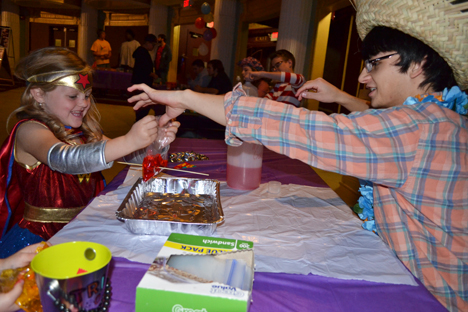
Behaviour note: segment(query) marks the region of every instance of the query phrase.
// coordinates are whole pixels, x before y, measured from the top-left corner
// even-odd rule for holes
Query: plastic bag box
[[[177,312],[185,311],[198,312],[227,311],[248,311],[250,306],[254,271],[254,263],[253,242],[240,240],[172,233],[140,282],[136,291],[136,312],[158,311]]]

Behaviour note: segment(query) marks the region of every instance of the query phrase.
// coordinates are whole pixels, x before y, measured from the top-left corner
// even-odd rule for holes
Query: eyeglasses
[[[390,58],[399,53],[394,53],[389,55],[377,58],[370,60],[365,60],[365,66],[368,73],[370,73],[372,70],[375,64],[376,63],[380,61],[385,59]]]
[[[273,66],[274,69],[278,70],[280,65],[285,61],[281,61],[279,62],[278,62],[275,64]]]

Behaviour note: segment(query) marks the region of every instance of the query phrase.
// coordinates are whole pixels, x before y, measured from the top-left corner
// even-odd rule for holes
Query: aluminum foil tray
[[[161,235],[167,236],[174,232],[179,233],[198,235],[212,235],[216,229],[217,225],[225,221],[220,198],[220,184],[218,180],[165,177],[163,178],[153,178],[145,182],[140,178],[133,186],[116,212],[117,219],[124,222],[127,229],[134,234]]]

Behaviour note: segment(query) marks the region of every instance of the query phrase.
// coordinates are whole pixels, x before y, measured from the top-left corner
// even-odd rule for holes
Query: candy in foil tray
[[[219,184],[218,180],[165,177],[163,178],[153,178],[145,182],[140,178],[133,186],[116,212],[117,219],[124,222],[127,229],[131,232],[137,234],[143,234],[168,235],[173,232],[197,235],[212,235],[216,229],[217,225],[224,221],[224,214],[221,206]]]

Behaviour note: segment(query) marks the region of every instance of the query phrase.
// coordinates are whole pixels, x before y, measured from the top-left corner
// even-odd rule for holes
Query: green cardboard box
[[[253,280],[254,261],[253,242],[247,241],[172,233],[166,242],[151,266],[138,285],[136,293],[136,312],[160,311],[175,312],[202,312],[225,311],[248,311],[250,305]]]

